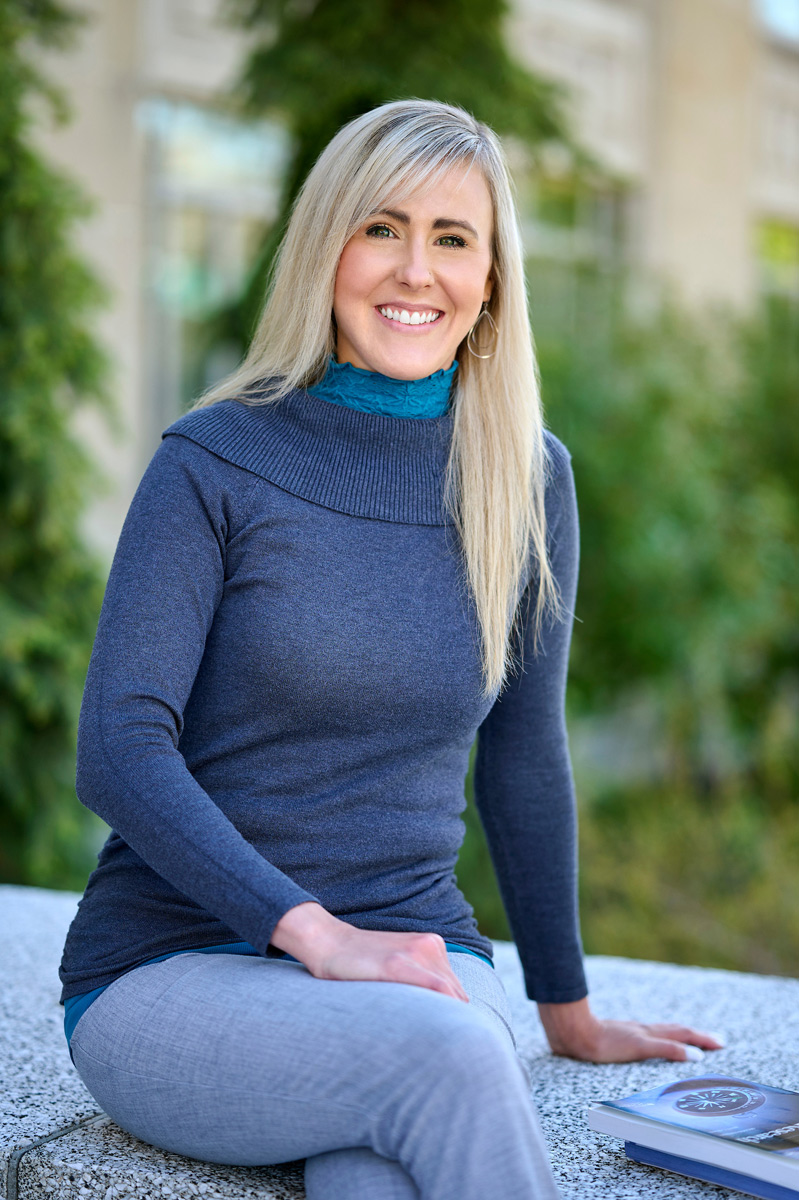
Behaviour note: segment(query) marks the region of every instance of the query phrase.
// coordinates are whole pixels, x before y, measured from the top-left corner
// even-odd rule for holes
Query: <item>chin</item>
[[[451,366],[457,349],[448,352],[439,348],[414,346],[409,338],[406,346],[393,345],[388,347],[377,345],[359,347],[351,342],[343,347],[344,359],[361,368],[399,380],[409,381],[426,377],[441,369],[446,369]]]
[[[391,378],[403,381],[409,381],[426,378],[439,369],[438,367],[429,368],[425,367],[414,368],[405,366],[407,367],[398,367],[388,371],[381,372]]]
[[[424,378],[433,374],[438,370],[448,368],[452,363],[454,355],[445,360],[439,359],[423,361],[409,361],[406,357],[401,360],[396,359],[384,365],[371,368],[391,378],[407,381]]]

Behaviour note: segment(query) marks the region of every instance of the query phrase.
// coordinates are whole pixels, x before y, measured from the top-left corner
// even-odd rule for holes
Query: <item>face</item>
[[[486,181],[478,168],[455,167],[434,186],[371,216],[345,245],[337,269],[333,307],[337,325],[337,360],[397,379],[417,379],[450,367],[459,347],[491,293],[492,202]]]

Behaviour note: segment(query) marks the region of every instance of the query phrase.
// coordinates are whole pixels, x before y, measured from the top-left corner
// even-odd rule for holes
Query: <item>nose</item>
[[[434,281],[434,275],[429,255],[429,249],[425,240],[421,239],[408,238],[403,245],[402,252],[396,265],[396,277],[398,282],[407,286],[410,290],[417,291],[431,285]]]

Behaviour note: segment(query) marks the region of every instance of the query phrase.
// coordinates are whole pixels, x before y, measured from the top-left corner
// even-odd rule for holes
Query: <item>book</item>
[[[587,1121],[595,1131],[624,1139],[627,1156],[632,1160],[737,1190],[767,1200],[797,1200],[799,1196],[799,1093],[736,1077],[709,1074],[677,1081],[620,1099],[603,1101],[588,1108]]]

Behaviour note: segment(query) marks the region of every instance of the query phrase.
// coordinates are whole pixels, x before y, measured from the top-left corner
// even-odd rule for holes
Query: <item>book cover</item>
[[[731,1140],[799,1160],[799,1093],[732,1077],[708,1075],[702,1077],[682,1080],[619,1100],[602,1102],[607,1106],[704,1134]]]

